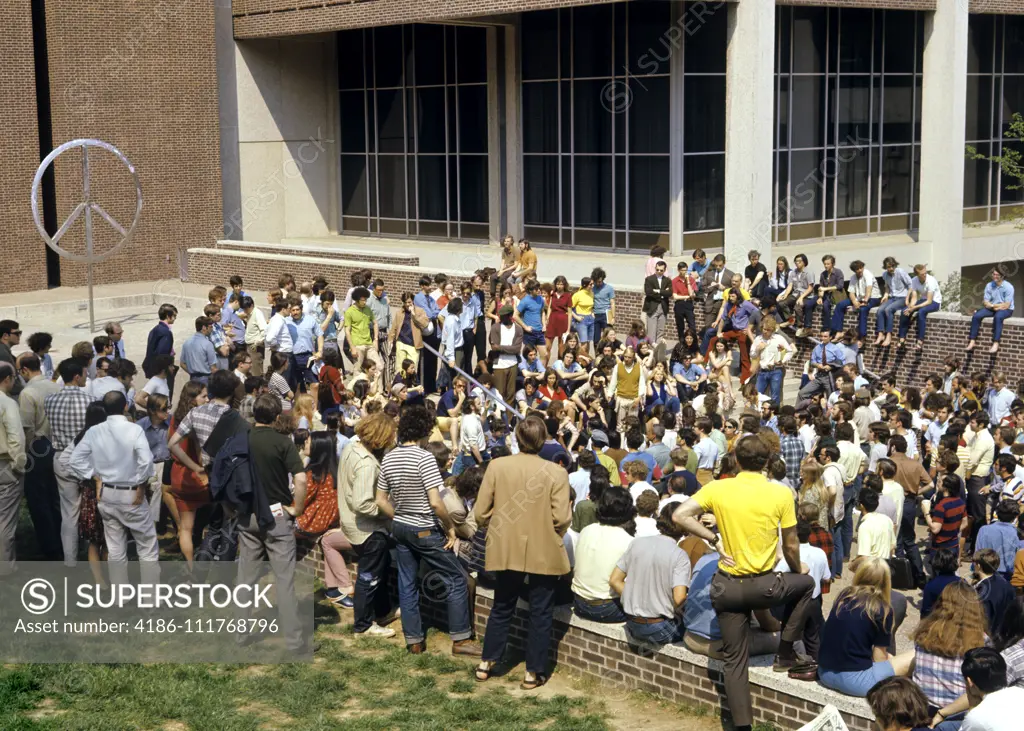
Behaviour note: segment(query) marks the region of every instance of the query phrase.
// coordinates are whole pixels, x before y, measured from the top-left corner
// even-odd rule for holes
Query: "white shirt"
[[[282,313],[278,312],[273,315],[268,323],[265,335],[265,342],[273,350],[284,353],[293,353],[293,344],[291,335],[287,325],[286,320]]]
[[[170,393],[168,383],[166,379],[155,376],[148,380],[142,390],[149,395],[161,394],[170,398]]]
[[[896,540],[894,524],[888,517],[878,511],[862,515],[858,529],[858,555],[887,559],[893,556]]]
[[[105,485],[134,486],[146,482],[153,475],[153,457],[142,428],[130,422],[122,415],[108,416],[106,421],[88,429],[82,440],[73,450],[68,466],[75,475],[84,480],[97,476]]]
[[[662,499],[659,504],[659,515],[666,505],[676,503],[682,503],[689,498],[685,495],[681,494],[674,494]]]
[[[1016,686],[1011,686],[987,695],[978,706],[967,713],[960,731],[1012,731],[1020,727],[1020,709],[1024,703],[1024,689]]]
[[[471,452],[471,448],[474,446],[482,452],[486,447],[486,440],[484,433],[481,419],[479,415],[467,413],[462,416],[461,421],[459,447],[461,452]]]
[[[238,378],[240,382],[244,384],[244,383],[246,379],[246,375],[236,369],[236,370],[233,371],[234,375]]]
[[[925,282],[922,283],[918,277],[914,276],[911,281],[911,290],[918,293],[917,304],[921,304],[927,301],[928,293],[933,293],[933,303],[938,304],[942,304],[942,296],[939,284],[934,276],[930,275],[926,275]]]
[[[805,424],[798,429],[798,436],[803,445],[806,454],[811,454],[814,445],[817,440],[817,436],[814,427],[810,424]]]
[[[575,557],[576,561],[572,584],[572,592],[585,600],[612,599],[615,595],[608,582],[617,563],[634,539],[623,528],[596,523],[587,526],[581,531],[576,546]]]
[[[514,325],[507,327],[499,323],[500,343],[501,346],[512,346],[514,339],[516,326]],[[494,367],[498,369],[509,368],[518,365],[518,356],[513,354],[500,353]]]
[[[569,481],[570,487],[576,492],[576,498],[573,507],[589,497],[590,477],[590,471],[582,469],[579,469],[569,474]]]
[[[629,489],[630,494],[635,504],[640,495],[648,489],[657,493],[657,490],[649,483],[645,481],[639,481],[630,486]]]
[[[867,298],[867,289],[870,284],[873,290],[877,287],[876,278],[867,268],[863,269],[860,278],[855,274],[851,276],[849,290],[862,304]]]
[[[755,339],[751,347],[751,354],[759,356],[760,367],[764,369],[787,363],[792,359],[795,351],[786,338],[779,333],[775,333],[767,340],[760,336]]]
[[[896,523],[897,529],[901,522],[902,518],[905,496],[905,492],[901,484],[893,480],[883,481],[882,495],[891,499],[896,504],[897,521]]]
[[[845,515],[845,505],[843,497],[845,482],[845,474],[841,465],[837,463],[831,463],[825,466],[822,477],[823,482],[830,492],[834,490],[836,497],[834,501],[833,518],[838,523],[842,521]]]
[[[255,345],[265,341],[268,324],[265,316],[260,308],[254,306],[247,320],[245,334],[245,343],[248,345]]]
[[[105,376],[97,379],[90,382],[85,389],[88,395],[95,400],[102,400],[106,394],[112,391],[118,391],[124,395],[126,391],[124,384],[119,380],[111,376]]]
[[[840,454],[838,462],[842,467],[848,481],[853,481],[860,472],[867,458],[862,449],[851,442],[847,441],[838,441],[837,444]]]
[[[637,516],[635,519],[636,531],[636,538],[646,537],[659,535],[659,531],[657,527],[657,523],[654,518]]]
[[[799,549],[800,561],[808,567],[810,576],[815,579],[814,589],[811,598],[820,597],[822,580],[831,580],[831,574],[829,566],[829,559],[821,549],[808,543],[801,543]],[[776,567],[776,572],[789,573],[790,569],[786,560],[782,559]]]
[[[888,446],[884,443],[873,443],[870,448],[868,468],[867,472],[877,472],[877,465],[879,460],[888,457]]]

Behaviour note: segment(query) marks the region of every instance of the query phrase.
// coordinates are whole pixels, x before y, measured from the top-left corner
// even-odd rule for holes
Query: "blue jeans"
[[[864,477],[858,475],[853,482],[846,486],[844,492],[844,499],[845,507],[844,518],[840,525],[842,530],[844,557],[852,556],[853,523],[853,513],[857,508],[858,498]]]
[[[535,674],[547,674],[553,627],[553,610],[560,577],[552,575],[528,574],[515,571],[505,570],[497,572],[493,604],[484,635],[481,660],[498,663],[502,658],[507,644],[510,627],[520,597],[525,585],[529,609],[525,654],[526,671]]]
[[[776,405],[781,405],[782,386],[785,372],[784,368],[776,368],[776,369],[765,371],[759,371],[757,375],[757,391],[762,394],[767,394]]]
[[[889,298],[885,303],[880,306],[876,314],[876,324],[878,333],[891,333],[895,322],[896,314],[906,307],[906,297]]]
[[[891,663],[887,660],[873,663],[872,667],[862,671],[854,671],[836,672],[819,669],[819,680],[823,686],[844,694],[857,697],[865,697],[867,693],[877,682],[895,675],[894,669]]]
[[[673,415],[678,414],[681,409],[681,404],[680,399],[674,396],[669,396],[667,400],[663,402],[660,398],[655,398],[647,402],[645,413],[649,414],[654,407],[659,405],[663,405],[668,413]]]
[[[593,315],[585,315],[582,320],[575,322],[575,329],[579,337],[581,343],[594,342],[595,319]]]
[[[452,466],[451,474],[454,476],[458,476],[463,472],[478,465],[474,455],[461,453],[456,456]]]
[[[858,309],[858,336],[862,339],[867,336],[868,326],[867,322],[870,309],[878,306],[880,302],[880,298],[872,298],[867,302],[862,304]],[[852,305],[851,299],[847,298],[838,304],[832,319],[831,328],[833,333],[839,332],[843,330],[844,320],[846,312]]]
[[[624,623],[628,618],[622,610],[620,601],[616,599],[611,599],[598,604],[592,604],[575,596],[574,601],[574,614],[583,619],[603,623]]]
[[[407,645],[424,642],[425,634],[420,613],[420,584],[418,576],[421,561],[426,563],[428,570],[423,582],[424,589],[432,599],[442,600],[447,604],[449,631],[453,641],[465,640],[472,636],[471,614],[468,602],[468,584],[464,573],[454,553],[444,550],[445,538],[438,529],[415,528],[396,521],[392,525],[392,533],[397,545],[398,573],[398,591],[403,630]]]
[[[901,339],[905,338],[909,330],[912,318],[917,317],[917,339],[924,342],[926,329],[926,317],[927,315],[940,309],[940,304],[934,303],[926,305],[916,310],[909,316],[904,314],[900,316],[899,331],[899,336]]]
[[[842,536],[842,521],[832,529],[834,547],[833,548],[831,573],[833,580],[837,579],[841,577],[843,564],[844,552]]]
[[[812,324],[813,312],[819,299],[814,295],[808,295],[803,302],[803,315],[802,326],[805,328],[810,328]]]
[[[1013,309],[995,311],[987,308],[982,308],[977,311],[972,318],[970,333],[969,339],[973,341],[977,339],[982,321],[990,317],[993,318],[993,329],[992,342],[998,342],[1001,340],[1003,321],[1012,316]]]
[[[665,619],[659,622],[649,624],[641,623],[629,618],[625,624],[626,633],[632,644],[639,646],[640,650],[652,650],[662,645],[680,641],[682,637],[682,629],[677,621]]]

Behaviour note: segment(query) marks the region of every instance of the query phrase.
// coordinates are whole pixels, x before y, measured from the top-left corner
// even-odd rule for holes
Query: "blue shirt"
[[[421,292],[414,296],[414,305],[423,309],[429,319],[435,320],[439,314],[440,310],[435,300],[428,294]]]
[[[641,461],[647,466],[648,470],[646,478],[647,483],[652,483],[654,478],[654,470],[657,465],[656,461],[652,455],[642,452],[633,452],[624,457],[621,461],[619,466],[620,472],[625,473],[626,466],[631,462],[636,461]]]
[[[322,309],[317,311],[315,319],[317,327],[317,338],[321,334],[323,334],[325,342],[332,341],[337,341],[339,328],[342,323],[342,318],[340,313],[336,308],[326,330],[321,330],[321,327],[327,319],[327,313]]]
[[[231,338],[233,342],[240,345],[244,344],[244,340],[246,325],[241,319],[236,312],[232,310],[229,306],[225,306],[222,310],[222,323],[233,327]]]
[[[149,416],[145,416],[136,423],[142,428],[153,456],[154,463],[168,461],[171,457],[169,451],[167,433],[168,429],[168,425],[166,421],[157,425],[153,425]]]
[[[698,560],[693,568],[690,586],[684,608],[683,623],[687,631],[710,641],[716,641],[722,639],[717,614],[712,606],[711,591],[711,583],[718,569],[719,555],[716,551],[704,555]]]
[[[701,264],[695,260],[688,266],[688,271],[692,273],[698,277],[700,277],[709,265],[709,261],[707,260],[702,264]]]
[[[565,366],[562,360],[557,360],[553,366],[553,370],[564,372],[570,374],[574,374],[580,372],[582,368],[579,363],[574,361],[569,367]]]
[[[883,273],[882,277],[885,283],[886,290],[890,298],[906,298],[909,294],[911,286],[911,282],[910,278],[905,271],[897,266],[891,276],[887,271]]]
[[[755,314],[759,309],[749,301],[744,301],[732,310],[730,314],[728,308],[727,310],[734,329],[739,330],[745,330],[749,324],[751,316]]]
[[[605,282],[599,286],[595,285],[593,288],[594,310],[594,314],[605,314],[610,310],[611,302],[615,297],[615,291],[611,284]]]
[[[984,301],[994,305],[1006,303],[1014,304],[1014,287],[1009,283],[1004,280],[999,286],[994,282],[989,282],[986,286],[984,292]]]
[[[1015,556],[1020,544],[1014,524],[998,521],[982,526],[976,540],[975,551],[987,548],[993,549],[1000,557],[999,572],[1009,572],[1013,570]]]
[[[517,309],[525,325],[531,327],[534,333],[539,333],[542,329],[542,314],[544,307],[544,299],[539,295],[526,295],[520,302]]]
[[[182,346],[181,364],[187,372],[193,375],[209,375],[218,362],[216,351],[210,339],[197,331],[193,336],[187,339]]]
[[[317,335],[316,328],[316,321],[311,315],[303,315],[300,320],[295,321],[292,317],[287,318],[285,324],[292,338],[293,346],[293,353],[297,354],[310,353],[314,352]]]
[[[482,312],[480,308],[479,302],[476,296],[471,296],[467,299],[463,299],[463,309],[459,316],[460,323],[463,330],[470,329],[474,327],[475,322],[478,317],[482,316]]]
[[[543,373],[545,369],[539,358],[534,359],[532,362],[527,360],[525,357],[520,357],[519,367],[521,371],[536,373]]]
[[[441,346],[440,351],[442,358],[446,361],[457,360],[457,349],[462,347],[464,341],[462,328],[458,317],[449,317],[445,317],[441,335]]]
[[[702,367],[692,362],[690,366],[686,367],[681,363],[677,362],[672,365],[672,373],[673,377],[680,376],[686,380],[691,382],[695,382],[707,372]]]
[[[457,401],[457,395],[454,388],[450,388],[441,395],[437,403],[436,411],[439,416],[448,416],[451,410],[455,405]]]
[[[845,354],[842,347],[837,344],[827,343],[816,345],[813,350],[811,358],[811,362],[821,364],[827,364],[840,369],[844,364],[845,358]]]

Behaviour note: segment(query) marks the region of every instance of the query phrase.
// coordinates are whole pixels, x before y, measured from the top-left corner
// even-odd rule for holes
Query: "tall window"
[[[524,14],[522,26],[522,114],[525,235],[533,241],[568,246],[644,250],[657,243],[668,246],[670,201],[674,194],[670,182],[670,141],[675,134],[684,139],[684,241],[687,248],[721,245],[724,210],[724,172],[726,11],[705,15],[682,32],[682,27],[673,28],[670,2],[630,2]],[[684,130],[673,130],[669,121],[672,83],[681,86],[686,110]],[[672,53],[683,53],[684,78],[670,79]]]
[[[777,10],[775,182],[776,240],[781,242],[916,229],[919,194],[923,43],[923,18],[917,12],[889,10],[781,7]]]
[[[1008,149],[1021,147],[1004,137],[1014,113],[1024,113],[1024,17],[971,14],[969,24],[966,134],[967,142],[983,156],[1000,156]],[[964,222],[984,222],[1019,216],[1024,212],[1024,191],[1010,189],[1017,181],[1002,175],[999,165],[988,161],[968,159],[965,164]]]
[[[486,30],[469,26],[409,25],[339,32],[338,40],[339,70],[342,230],[348,232],[476,240],[488,239],[488,159]]]

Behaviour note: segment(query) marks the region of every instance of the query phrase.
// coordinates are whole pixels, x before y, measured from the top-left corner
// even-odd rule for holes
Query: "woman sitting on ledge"
[[[852,585],[840,594],[823,628],[819,656],[819,681],[826,687],[848,695],[862,697],[879,681],[889,677],[910,675],[914,656],[913,651],[891,656],[887,649],[892,643],[896,625],[891,599],[891,576],[888,564],[883,559],[867,558],[861,561],[855,572]]]

